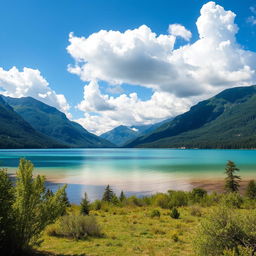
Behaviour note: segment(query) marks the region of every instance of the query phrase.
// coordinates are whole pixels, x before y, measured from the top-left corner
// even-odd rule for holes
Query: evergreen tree
[[[113,191],[109,185],[107,185],[107,188],[106,186],[105,191],[102,198],[102,201],[108,202],[112,202],[112,200],[114,196],[115,195]]]
[[[66,191],[64,191],[63,198],[64,199],[62,199],[64,203],[66,206],[66,207],[70,207],[71,205],[68,198]]]
[[[256,199],[256,184],[254,180],[253,180],[249,181],[249,182],[246,189],[246,196],[247,196],[251,199]]]
[[[225,188],[226,192],[238,192],[240,186],[239,181],[241,180],[240,176],[236,175],[235,173],[240,170],[236,167],[236,166],[234,162],[230,161],[228,161],[226,165],[225,172],[227,176],[225,179]]]
[[[90,203],[88,199],[87,193],[85,191],[84,196],[84,198],[82,200],[80,204],[80,213],[83,215],[89,215],[90,207]]]
[[[122,202],[126,199],[126,197],[123,191],[121,191],[119,199],[121,203]]]

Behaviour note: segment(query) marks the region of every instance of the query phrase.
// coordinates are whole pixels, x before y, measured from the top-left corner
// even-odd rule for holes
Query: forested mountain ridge
[[[79,124],[71,121],[66,117],[66,115],[55,108],[41,102],[31,97],[15,98],[8,97],[4,97],[4,100],[26,121],[36,130],[52,138],[69,147],[95,148],[104,147],[113,147],[114,145],[106,140],[99,137],[95,135],[90,133]]]
[[[58,148],[65,147],[67,146],[37,132],[33,127],[14,111],[12,107],[7,104],[4,99],[0,95],[0,148]]]
[[[182,147],[189,148],[256,148],[256,86],[238,87],[225,90],[214,97],[204,101],[200,102],[194,106],[187,112],[178,116],[171,121],[161,126],[152,132],[144,136],[138,138],[126,145],[126,147],[145,147],[168,148],[178,148]]]

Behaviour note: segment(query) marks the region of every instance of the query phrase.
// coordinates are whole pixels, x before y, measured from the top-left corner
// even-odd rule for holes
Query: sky
[[[182,113],[198,102],[208,98],[225,89],[238,86],[248,86],[256,83],[256,0],[223,0],[215,1],[191,0],[92,0],[0,0],[0,93],[13,97],[22,97],[31,96],[64,112],[70,119],[78,122],[89,131],[99,135],[119,125],[129,126],[155,123]]]

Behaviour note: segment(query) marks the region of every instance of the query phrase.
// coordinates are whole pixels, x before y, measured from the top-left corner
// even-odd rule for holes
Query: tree
[[[179,219],[180,215],[180,214],[176,207],[175,207],[173,208],[172,209],[170,215],[171,218],[175,219]]]
[[[14,195],[13,191],[14,191],[13,185],[7,174],[7,170],[5,169],[1,169],[0,172],[0,250],[3,255],[12,255],[14,252],[15,242],[15,241],[14,237],[16,232],[12,228],[15,227],[15,220],[12,209],[12,205],[14,201]]]
[[[62,200],[65,193],[66,185],[60,188],[52,195],[46,194],[47,192],[45,186],[45,177],[39,175],[33,179],[33,164],[29,161],[21,158],[17,174],[17,179],[14,191],[15,200],[12,206],[16,224],[15,227],[15,231],[17,235],[17,241],[16,241],[19,251],[24,251],[39,243],[39,239],[45,227],[49,224],[54,222],[62,213],[66,206]]]
[[[256,199],[256,184],[254,180],[253,180],[249,181],[249,182],[246,189],[246,196],[247,196],[251,199]]]
[[[80,213],[83,215],[89,215],[90,209],[90,203],[88,199],[87,193],[85,191],[84,196],[84,198],[82,200],[80,204]]]
[[[226,165],[225,172],[227,176],[225,179],[225,188],[226,192],[238,192],[240,186],[239,181],[241,180],[240,176],[236,175],[235,173],[240,170],[236,167],[236,166],[234,162],[230,161],[228,161]]]
[[[121,191],[119,198],[120,202],[123,202],[126,198],[126,197],[123,191]]]
[[[64,191],[63,198],[62,199],[64,203],[66,206],[66,207],[70,207],[71,205],[68,198],[66,191]]]
[[[113,191],[109,185],[107,185],[107,188],[106,186],[105,191],[102,198],[102,201],[108,202],[112,202],[112,198],[113,199],[115,195]]]

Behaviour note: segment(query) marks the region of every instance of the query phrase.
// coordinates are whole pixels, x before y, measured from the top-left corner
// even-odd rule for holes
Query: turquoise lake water
[[[68,195],[71,201],[75,203],[79,202],[85,190],[91,200],[100,198],[106,185],[110,184],[117,194],[122,190],[129,195],[144,195],[157,192],[164,192],[170,189],[190,190],[193,186],[194,181],[203,180],[216,180],[224,178],[224,170],[227,160],[231,160],[235,162],[240,169],[240,175],[246,179],[256,178],[256,150],[190,150],[168,149],[39,149],[31,150],[0,150],[0,166],[8,168],[9,173],[15,173],[20,158],[23,157],[32,161],[35,166],[35,173],[39,173],[45,175],[50,182],[46,185],[54,190],[62,183],[68,184]]]

